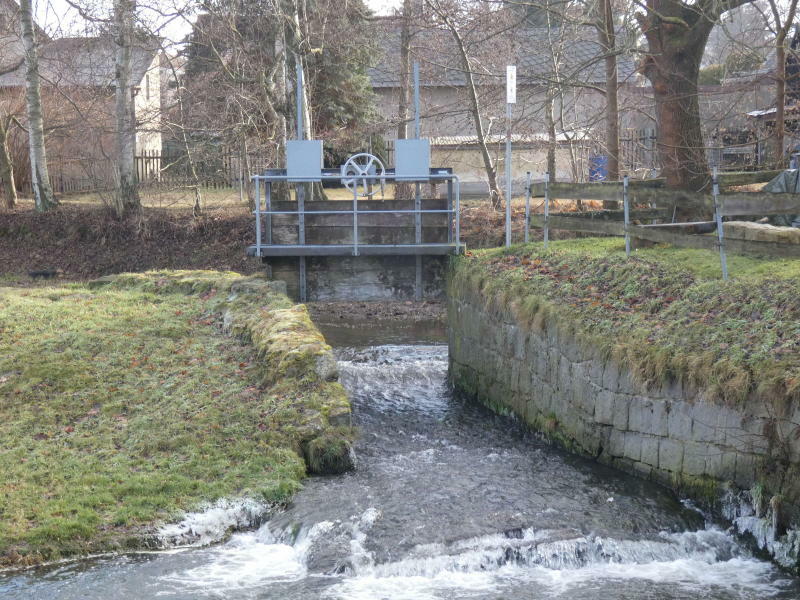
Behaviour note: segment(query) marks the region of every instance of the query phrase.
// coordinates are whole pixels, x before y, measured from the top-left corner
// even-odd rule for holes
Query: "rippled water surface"
[[[343,381],[352,396],[355,421],[361,432],[357,446],[358,470],[345,476],[310,479],[291,507],[254,531],[235,534],[226,542],[215,546],[83,561],[0,577],[0,598],[100,598],[407,599],[719,599],[800,599],[799,582],[754,557],[723,531],[710,526],[662,489],[553,449],[510,420],[453,397],[446,385],[447,348],[440,345],[390,345],[338,350]],[[220,515],[198,516],[193,527],[213,529]]]

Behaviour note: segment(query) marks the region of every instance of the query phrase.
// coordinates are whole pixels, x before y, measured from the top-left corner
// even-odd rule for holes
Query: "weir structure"
[[[248,255],[261,258],[266,264],[271,277],[285,281],[290,294],[302,302],[309,300],[340,300],[421,299],[443,296],[447,256],[464,250],[460,240],[460,182],[451,168],[430,168],[430,141],[419,138],[419,68],[414,64],[416,138],[395,141],[395,168],[386,168],[380,158],[368,153],[353,154],[340,168],[324,169],[322,140],[306,140],[302,123],[302,71],[298,69],[297,139],[286,143],[286,169],[269,169],[251,178],[255,185],[255,244],[247,248]],[[387,182],[414,184],[414,198],[385,200],[383,193]],[[314,189],[338,184],[348,191],[346,199],[314,200]],[[272,199],[279,185],[282,193],[278,201]],[[434,192],[423,199],[423,185]],[[444,197],[439,197],[439,188],[445,189]]]

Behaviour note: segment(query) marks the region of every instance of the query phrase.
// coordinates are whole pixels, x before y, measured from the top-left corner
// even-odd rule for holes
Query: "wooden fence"
[[[630,254],[630,239],[640,239],[658,243],[668,243],[676,246],[719,250],[724,278],[727,278],[726,252],[800,258],[800,245],[774,242],[726,238],[723,229],[723,219],[727,217],[746,217],[786,214],[800,214],[800,194],[784,193],[718,191],[723,188],[771,180],[779,171],[766,171],[749,173],[727,173],[716,176],[711,194],[676,191],[665,189],[663,180],[652,180],[592,183],[588,184],[558,183],[539,183],[531,186],[531,196],[545,198],[544,215],[528,215],[528,224],[544,229],[545,244],[547,244],[550,229],[556,229],[626,237],[626,249]],[[550,202],[556,200],[598,200],[617,203],[614,209],[549,214]],[[713,220],[686,223],[675,220],[684,211],[712,216]],[[689,232],[698,229],[716,231],[715,235]]]
[[[238,187],[242,176],[246,180],[252,172],[259,172],[271,166],[268,157],[261,155],[249,155],[246,164],[238,153],[228,152],[219,152],[212,155],[198,155],[193,166],[198,178],[192,174],[191,166],[185,154],[173,154],[156,151],[146,151],[135,156],[135,166],[140,187],[156,187],[168,189],[192,187],[198,185],[206,189]],[[113,161],[107,158],[81,159],[48,157],[48,166],[51,185],[55,193],[61,195],[110,191],[114,188],[115,171]],[[23,194],[31,194],[31,181],[26,178],[16,180],[17,189]]]

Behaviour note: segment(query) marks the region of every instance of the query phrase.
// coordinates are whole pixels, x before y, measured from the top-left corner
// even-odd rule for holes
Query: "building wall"
[[[161,118],[161,79],[160,56],[156,54],[143,78],[139,83],[134,101],[137,126],[137,154],[151,153],[155,152],[160,153],[162,147]]]

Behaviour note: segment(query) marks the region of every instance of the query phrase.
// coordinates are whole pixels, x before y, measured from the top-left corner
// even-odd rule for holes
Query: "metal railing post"
[[[265,184],[266,188],[265,193],[265,204],[267,215],[266,224],[266,228],[267,244],[272,245],[272,218],[271,195],[271,191],[272,181],[266,181]]]
[[[719,191],[717,167],[713,167],[713,184],[712,191],[716,224],[717,228],[718,242],[723,281],[728,279],[728,269],[725,248],[721,208],[719,204]]]
[[[544,248],[547,249],[549,242],[549,182],[550,176],[549,172],[545,172],[545,182],[544,180],[545,187],[544,194],[545,198],[544,203],[544,229],[543,234]]]
[[[255,181],[255,204],[256,226],[256,255],[261,257],[261,219],[260,206],[261,202],[260,191],[260,181],[257,176],[253,178]]]
[[[454,178],[455,186],[455,239],[457,253],[459,251],[461,243],[460,240],[460,181],[457,176]]]
[[[358,189],[357,185],[354,186],[353,207],[353,256],[359,256],[358,245],[358,208],[357,204],[358,198]]]
[[[524,242],[527,244],[529,241],[530,217],[530,201],[531,173],[529,170],[526,174],[526,183],[525,206],[525,221]]]
[[[624,219],[624,229],[625,243],[626,257],[630,258],[631,246],[629,228],[630,223],[629,214],[629,207],[628,188],[629,180],[628,175],[625,175],[623,179],[623,197]]]
[[[453,211],[453,183],[452,179],[447,179],[447,211]],[[447,239],[448,243],[452,243],[453,239],[453,221],[454,221],[452,212],[447,214]]]

